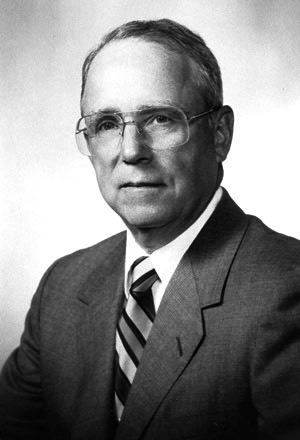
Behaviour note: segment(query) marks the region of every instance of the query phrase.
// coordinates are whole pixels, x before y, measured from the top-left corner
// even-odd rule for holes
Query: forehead
[[[106,108],[124,111],[137,109],[143,105],[167,104],[180,106],[184,109],[196,106],[195,86],[192,81],[193,72],[196,68],[194,61],[183,54],[172,52],[160,44],[133,38],[129,38],[121,41],[113,41],[103,48],[93,61],[88,74],[82,102],[82,109],[84,114]]]

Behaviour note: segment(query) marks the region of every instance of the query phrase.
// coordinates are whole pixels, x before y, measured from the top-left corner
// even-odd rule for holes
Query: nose
[[[123,134],[120,140],[120,145],[121,157],[124,162],[133,164],[143,162],[150,162],[152,158],[152,150],[148,144],[143,132],[140,131],[135,123],[130,121],[130,122],[125,123]]]

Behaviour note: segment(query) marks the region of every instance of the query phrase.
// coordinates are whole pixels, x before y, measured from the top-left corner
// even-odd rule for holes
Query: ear
[[[229,152],[232,140],[233,135],[234,117],[233,111],[230,106],[226,105],[216,112],[216,116],[213,118],[215,143],[215,150],[217,162],[219,163],[223,162],[226,158]]]

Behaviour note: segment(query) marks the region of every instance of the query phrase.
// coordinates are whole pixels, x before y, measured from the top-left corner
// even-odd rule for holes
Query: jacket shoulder
[[[243,292],[244,298],[248,298],[251,303],[251,310],[256,317],[261,314],[265,316],[269,314],[274,317],[280,310],[289,308],[290,305],[298,303],[294,310],[299,310],[300,276],[300,241],[296,239],[277,232],[269,228],[259,219],[253,216],[248,216],[249,221],[247,230],[244,236],[231,271],[232,280],[238,288],[239,292]]]
[[[38,292],[44,292],[43,295],[45,297],[46,292],[50,292],[53,297],[55,292],[59,294],[61,300],[64,296],[66,300],[69,295],[73,296],[77,291],[89,282],[95,276],[105,279],[108,273],[112,272],[114,268],[124,265],[126,240],[126,232],[123,231],[100,242],[90,247],[78,250],[68,255],[62,257],[55,261],[47,270],[39,283]]]
[[[102,241],[91,246],[86,248],[80,249],[70,254],[64,256],[60,258],[53,263],[51,267],[54,268],[65,269],[69,267],[77,266],[81,264],[88,265],[92,268],[95,265],[99,265],[102,261],[105,262],[112,252],[113,253],[118,247],[125,250],[126,238],[126,231],[121,232],[116,234],[103,240]]]
[[[257,217],[249,215],[249,222],[247,232],[244,239],[244,246],[252,251],[247,253],[250,258],[255,259],[258,264],[264,262],[275,266],[279,271],[279,268],[291,268],[296,267],[300,268],[300,241],[295,238],[291,237],[275,231],[268,227]]]

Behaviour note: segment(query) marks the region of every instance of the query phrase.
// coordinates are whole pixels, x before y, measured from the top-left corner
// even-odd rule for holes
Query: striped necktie
[[[136,372],[148,337],[155,317],[155,311],[152,293],[152,287],[155,282],[159,280],[158,276],[152,266],[150,258],[146,257],[141,257],[133,263],[131,268],[132,272],[132,283],[129,290],[130,294],[125,308],[117,326],[116,341],[116,379],[115,398],[117,417],[120,420],[128,394]]]

